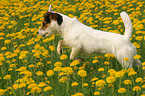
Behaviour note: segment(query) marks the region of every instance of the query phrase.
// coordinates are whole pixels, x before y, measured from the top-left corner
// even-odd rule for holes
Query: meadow
[[[47,0],[42,1],[40,0],[1,0],[0,3],[0,70],[0,95],[7,96],[71,96],[145,96],[145,29],[145,0]],[[91,55],[79,54],[79,57],[83,58],[83,61],[75,60],[70,60],[69,57],[71,51],[68,46],[63,46],[63,50],[62,55],[58,55],[56,49],[58,41],[62,39],[59,34],[54,34],[47,38],[44,38],[38,35],[38,29],[42,26],[43,16],[47,11],[51,3],[52,9],[57,12],[67,15],[72,18],[75,17],[81,22],[95,29],[100,30],[117,33],[118,34],[124,34],[124,25],[120,15],[121,12],[124,11],[128,13],[132,22],[133,26],[133,31],[132,36],[130,40],[137,49],[138,56],[137,54],[133,59],[139,59],[142,63],[142,67],[135,67],[127,69],[123,69],[119,63],[113,55],[108,53],[106,54],[93,54]],[[125,61],[128,61],[128,58],[124,58]]]

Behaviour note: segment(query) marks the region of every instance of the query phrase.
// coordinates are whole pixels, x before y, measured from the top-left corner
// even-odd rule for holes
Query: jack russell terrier
[[[134,45],[130,42],[130,38],[132,34],[132,24],[130,19],[127,13],[125,12],[121,12],[120,15],[123,20],[125,27],[125,33],[124,35],[96,30],[90,27],[85,25],[80,22],[75,18],[71,18],[67,16],[60,13],[57,13],[51,10],[51,6],[50,4],[48,12],[44,15],[43,25],[39,30],[39,35],[45,37],[47,37],[56,32],[62,36],[64,40],[60,40],[58,43],[57,50],[58,54],[61,54],[62,45],[64,44],[70,47],[71,49],[70,59],[74,59],[78,53],[92,54],[95,53],[109,53],[113,54],[122,65],[123,68],[132,68],[134,64],[135,65],[141,65],[141,62],[137,59],[133,59],[134,56],[137,55],[136,49]],[[128,61],[124,61],[124,58],[128,58],[129,59]]]

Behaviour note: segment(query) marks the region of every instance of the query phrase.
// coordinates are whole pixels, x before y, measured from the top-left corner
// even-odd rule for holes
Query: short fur
[[[96,30],[90,27],[85,25],[80,22],[75,18],[71,18],[67,16],[60,13],[56,13],[49,9],[50,10],[49,13],[52,14],[58,14],[58,16],[56,16],[56,20],[50,16],[49,17],[51,21],[49,25],[50,26],[47,26],[46,30],[42,30],[42,28],[39,29],[39,35],[41,36],[45,36],[46,37],[55,32],[59,33],[63,38],[63,40],[60,40],[58,43],[57,50],[58,54],[61,54],[61,51],[60,53],[63,44],[67,45],[68,46],[72,49],[72,51],[70,55],[70,59],[74,59],[79,53],[91,54],[96,53],[109,53],[114,54],[117,59],[122,65],[123,68],[130,68],[134,65],[139,65],[142,63],[138,60],[132,58],[137,54],[135,46],[131,43],[129,39],[130,39],[132,32],[132,26],[131,21],[127,13],[125,12],[121,12],[121,14],[120,14],[123,20],[125,27],[125,33],[124,35],[107,32],[98,30]],[[124,58],[128,58],[129,59],[128,61],[124,61]],[[56,21],[57,19],[57,23]]]

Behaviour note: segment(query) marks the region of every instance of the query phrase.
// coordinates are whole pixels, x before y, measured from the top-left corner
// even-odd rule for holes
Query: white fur
[[[51,33],[55,31],[59,33],[63,38],[63,40],[59,40],[57,48],[58,54],[60,54],[60,52],[62,44],[64,44],[68,46],[72,49],[72,51],[70,55],[70,59],[74,59],[75,58],[77,54],[81,53],[85,54],[104,53],[110,53],[114,54],[117,59],[122,65],[125,68],[129,68],[133,66],[132,64],[136,64],[141,62],[138,60],[134,60],[133,57],[137,54],[136,52],[136,48],[132,44],[129,39],[130,39],[132,32],[132,25],[129,17],[127,13],[126,12],[122,12],[121,15],[122,18],[125,26],[125,35],[123,35],[97,30],[94,29],[85,25],[80,22],[75,18],[71,18],[65,15],[59,13],[63,18],[63,22],[59,27],[56,21],[52,21],[52,25],[44,32],[40,30],[39,29],[39,33],[41,36],[47,33]],[[128,61],[124,61],[124,58],[128,58],[130,60]],[[46,36],[48,36],[47,34]]]

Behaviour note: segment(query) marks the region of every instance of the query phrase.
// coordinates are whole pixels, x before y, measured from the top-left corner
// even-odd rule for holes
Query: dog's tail
[[[126,12],[121,12],[120,15],[123,20],[125,28],[125,35],[124,33],[125,38],[130,39],[130,38],[132,34],[132,24],[130,18]]]

